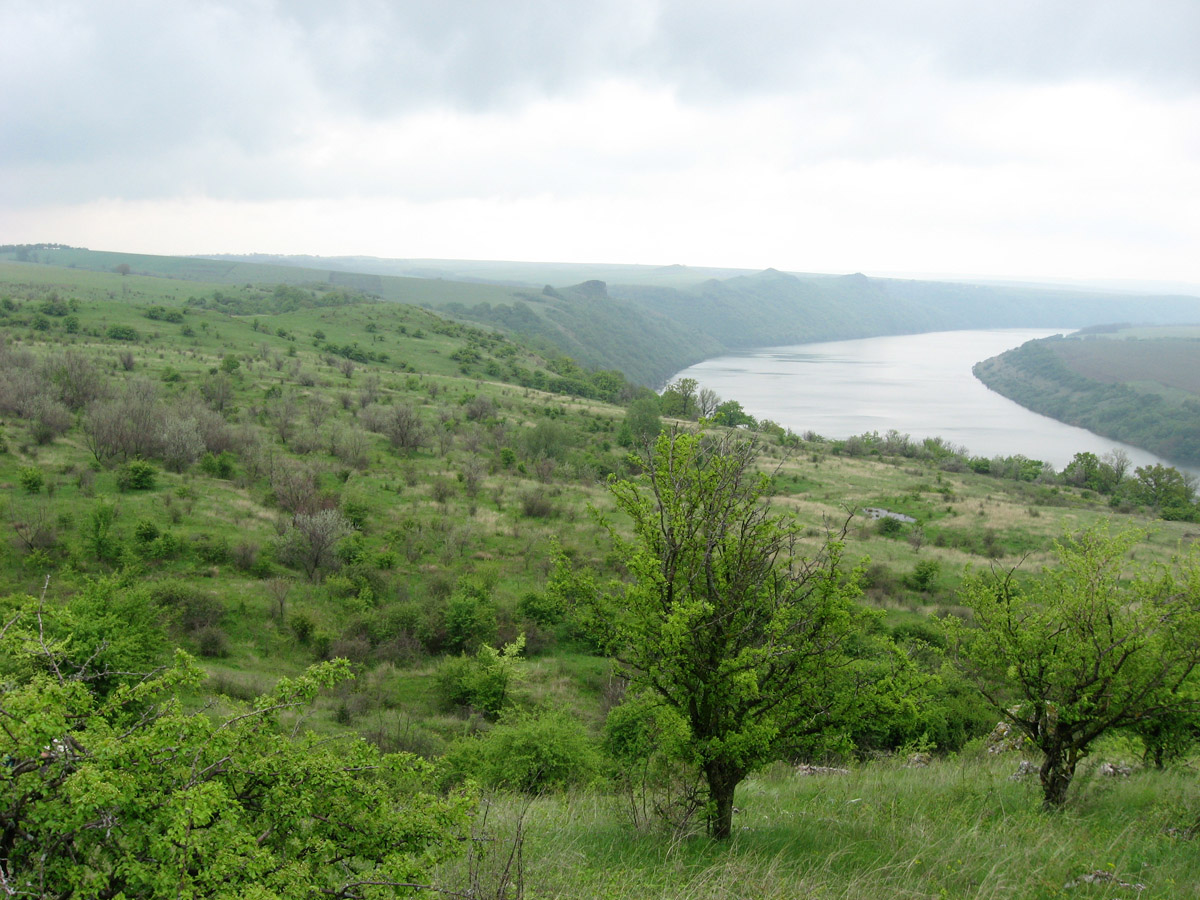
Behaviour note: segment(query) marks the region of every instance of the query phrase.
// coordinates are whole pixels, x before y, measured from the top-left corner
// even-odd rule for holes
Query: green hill
[[[285,266],[289,278],[252,280],[256,268],[218,269],[115,254],[77,257],[75,268],[15,260],[0,263],[0,637],[27,639],[33,655],[0,655],[5,694],[3,816],[18,816],[9,788],[30,784],[31,807],[55,791],[65,802],[36,824],[109,841],[119,859],[133,823],[80,817],[72,796],[96,806],[107,796],[67,778],[84,754],[156,720],[165,707],[118,682],[167,663],[176,646],[196,655],[201,671],[178,687],[155,743],[109,758],[117,783],[122,771],[196,774],[195,757],[177,758],[184,710],[248,726],[246,703],[264,707],[313,663],[342,658],[355,676],[319,692],[306,719],[289,709],[245,732],[221,724],[208,776],[227,764],[220,735],[243,751],[265,736],[309,735],[287,766],[320,760],[375,767],[359,741],[425,758],[419,787],[445,799],[452,785],[478,780],[493,794],[473,818],[474,837],[450,841],[445,820],[414,823],[463,854],[436,870],[436,885],[458,895],[501,896],[522,878],[530,896],[795,896],[797,883],[829,896],[956,896],[984,884],[996,896],[1013,896],[1012,866],[1056,894],[1065,880],[1104,867],[1171,892],[1170,878],[1194,886],[1197,866],[1190,837],[1194,779],[1149,771],[1113,786],[1081,777],[1080,804],[1053,818],[1036,814],[1033,783],[1008,779],[1017,759],[985,754],[980,739],[996,722],[950,666],[941,618],[964,615],[957,593],[966,572],[1038,568],[1065,532],[1104,522],[1155,527],[1140,557],[1167,561],[1195,531],[1192,522],[1161,521],[1148,485],[1122,472],[1099,489],[1026,458],[970,459],[939,441],[875,434],[832,443],[768,428],[757,435],[771,508],[795,516],[802,550],[821,543],[830,523],[845,523],[845,559],[862,564],[862,626],[848,650],[873,683],[904,686],[895,703],[845,723],[840,734],[740,787],[735,837],[724,849],[691,834],[702,810],[664,831],[653,811],[660,787],[686,811],[691,785],[679,769],[617,764],[630,747],[607,714],[627,702],[626,682],[573,597],[629,579],[628,559],[611,537],[629,532],[607,489],[608,477],[638,478],[631,424],[657,423],[661,401],[609,370],[589,371],[561,353],[560,341],[597,353],[586,338],[634,307],[597,282],[546,290],[479,284],[460,288],[527,304],[540,332],[536,342],[370,293],[357,284]],[[772,290],[782,311],[795,291],[808,291],[810,328],[835,327],[819,291],[873,292],[879,317],[900,289],[852,277],[839,287],[768,273],[718,281],[697,294],[696,322]],[[210,847],[291,846],[292,833],[234,830],[226,797],[182,791],[174,799]],[[68,684],[59,717],[12,713],[10,703],[59,697],[46,645],[83,668],[98,658],[110,683]],[[81,699],[110,689],[122,704],[116,727],[67,740]],[[239,798],[253,806],[285,757],[271,750],[229,776]],[[645,306],[639,314],[667,335],[708,335]],[[456,284],[395,278],[422,296],[464,297]],[[330,771],[324,763],[297,774],[308,798]],[[167,804],[150,794],[119,799],[153,817]],[[1096,755],[1116,759],[1141,743],[1124,734]],[[847,764],[853,773],[824,775],[790,762]],[[9,752],[25,729],[39,729],[20,763]],[[74,624],[70,634],[37,632],[42,622]],[[298,809],[301,829],[329,811]],[[386,795],[401,821],[413,809]],[[157,856],[135,860],[153,879]],[[909,517],[869,518],[867,507]],[[70,853],[40,857],[74,865]],[[1180,511],[1195,519],[1194,495]]]
[[[1200,329],[1190,328],[1127,328],[1089,329],[1075,335],[1037,340],[975,365],[975,373],[988,387],[1037,412],[1146,449],[1185,466],[1200,464]]]

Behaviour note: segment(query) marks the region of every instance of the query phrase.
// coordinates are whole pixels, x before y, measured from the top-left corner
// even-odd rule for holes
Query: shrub
[[[155,487],[156,470],[152,464],[143,460],[132,460],[117,475],[117,486],[121,491],[134,490],[149,490]]]
[[[519,676],[519,658],[525,644],[524,636],[500,650],[486,644],[472,657],[464,655],[448,658],[440,665],[436,676],[439,698],[447,708],[469,707],[495,718],[507,702],[510,687]]]
[[[553,518],[558,510],[542,490],[529,490],[522,494],[521,499],[522,514],[526,517],[533,518]]]
[[[464,740],[452,746],[444,759],[446,782],[457,783],[473,778],[492,788],[504,788],[532,793],[586,785],[597,780],[602,770],[602,756],[579,720],[564,710],[511,714],[481,737]]]
[[[905,585],[913,590],[927,593],[933,590],[938,580],[940,573],[940,563],[935,560],[923,560],[916,565],[911,573],[904,578]]]
[[[173,624],[182,631],[196,634],[219,625],[225,614],[224,603],[213,594],[199,589],[185,582],[176,580],[165,580],[152,585],[149,590],[150,598],[167,612]]]
[[[229,560],[229,549],[227,539],[223,536],[214,537],[206,533],[195,536],[193,546],[197,556],[204,562],[213,565],[223,564]]]
[[[129,325],[109,325],[105,333],[108,339],[134,342],[138,341],[140,336],[138,331]]]
[[[147,544],[158,538],[160,533],[159,529],[154,522],[147,520],[141,520],[135,525],[134,534],[137,540],[143,544]]]
[[[229,479],[233,474],[236,457],[230,451],[222,451],[219,455],[215,455],[211,452],[207,452],[201,457],[199,465],[201,471],[210,476],[225,479]]]
[[[18,479],[23,489],[30,494],[36,494],[40,493],[45,483],[45,479],[43,473],[38,469],[34,467],[22,467],[18,473]]]
[[[229,652],[229,642],[226,633],[219,627],[212,626],[201,629],[195,636],[198,651],[201,656],[208,658],[225,657]]]
[[[484,586],[468,581],[462,581],[447,602],[445,613],[445,629],[449,648],[458,651],[472,652],[483,645],[495,641],[497,625],[494,605]]]
[[[901,521],[890,516],[883,516],[876,522],[876,530],[879,535],[887,537],[894,537],[899,535],[903,529],[903,525]]]

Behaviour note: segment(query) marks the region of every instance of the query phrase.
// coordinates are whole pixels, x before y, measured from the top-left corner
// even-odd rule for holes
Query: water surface
[[[690,376],[725,399],[736,399],[749,414],[772,420],[796,432],[812,431],[829,438],[843,438],[866,432],[896,430],[917,439],[938,436],[979,456],[1020,454],[1049,462],[1061,470],[1077,452],[1089,451],[1100,455],[1118,447],[1126,452],[1136,466],[1165,461],[1148,452],[1032,412],[986,388],[970,371],[974,364],[1030,340],[1070,331],[1066,329],[1004,329],[942,332],[774,347],[730,354],[705,361],[676,374],[675,378]]]

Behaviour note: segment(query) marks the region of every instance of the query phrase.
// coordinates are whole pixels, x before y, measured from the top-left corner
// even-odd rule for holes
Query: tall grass
[[[1018,761],[1012,755],[1001,758],[973,756],[909,770],[894,762],[874,762],[843,776],[801,777],[782,766],[748,781],[739,792],[734,838],[723,846],[698,835],[681,839],[664,833],[638,833],[625,819],[616,798],[587,794],[544,797],[531,802],[509,796],[489,800],[487,820],[494,861],[507,860],[513,835],[521,828],[524,895],[531,898],[661,898],[675,900],[820,897],[841,900],[882,900],[886,898],[1094,898],[1099,897],[1186,898],[1200,896],[1200,853],[1187,835],[1200,810],[1200,787],[1192,770],[1142,771],[1125,780],[1083,775],[1069,806],[1058,815],[1041,813],[1035,777],[1010,780]],[[464,862],[440,872],[439,885],[463,884]],[[1096,883],[1068,884],[1096,872]]]

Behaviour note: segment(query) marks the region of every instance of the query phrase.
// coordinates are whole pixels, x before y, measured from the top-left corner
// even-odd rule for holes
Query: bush
[[[911,573],[904,577],[904,583],[908,588],[925,593],[932,591],[936,585],[940,574],[940,563],[935,560],[923,560],[916,565]]]
[[[36,494],[40,493],[45,483],[45,479],[43,473],[38,469],[34,467],[22,467],[18,473],[18,479],[23,489],[30,494]]]
[[[210,476],[225,479],[230,479],[234,471],[235,456],[230,451],[222,451],[219,456],[207,451],[201,458],[199,464],[201,471]]]
[[[485,588],[481,585],[463,580],[458,586],[455,592],[447,601],[444,619],[448,648],[462,652],[471,652],[496,639],[497,623],[494,605]]]
[[[207,658],[226,657],[229,652],[229,642],[226,634],[220,627],[210,626],[200,630],[195,637],[199,654]]]
[[[117,475],[117,486],[121,491],[134,490],[149,490],[155,488],[156,468],[151,464],[143,460],[132,460]]]
[[[107,329],[105,333],[109,339],[134,342],[138,341],[140,336],[138,331],[134,328],[130,326],[118,325],[110,325]]]
[[[888,516],[884,516],[879,518],[876,524],[876,530],[879,535],[887,537],[894,537],[899,535],[903,529],[903,523],[898,519]]]
[[[198,557],[204,562],[211,565],[218,565],[228,562],[230,554],[227,539],[223,536],[214,537],[208,534],[201,534],[194,537],[193,547]]]
[[[450,708],[473,708],[495,719],[508,699],[510,688],[519,676],[519,658],[525,643],[523,636],[500,650],[484,644],[473,658],[465,655],[448,658],[439,666],[436,678],[439,697],[444,705]]]
[[[505,718],[484,736],[461,741],[450,748],[444,759],[444,780],[453,785],[473,778],[490,787],[503,788],[531,793],[585,785],[597,781],[602,771],[602,756],[579,720],[564,710],[514,714]]]
[[[134,526],[134,534],[139,543],[146,544],[152,542],[159,537],[160,532],[157,526],[154,522],[147,520],[141,520]]]
[[[526,517],[533,518],[551,518],[555,516],[557,511],[550,499],[540,490],[530,490],[522,494],[521,501],[522,514]]]
[[[198,634],[219,625],[225,613],[224,603],[213,594],[201,590],[185,582],[176,580],[165,580],[152,585],[149,590],[150,599],[166,610],[174,625],[185,632]]]

